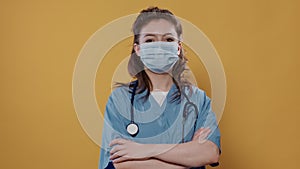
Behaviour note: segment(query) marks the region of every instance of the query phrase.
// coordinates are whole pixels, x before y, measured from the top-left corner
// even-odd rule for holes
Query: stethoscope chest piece
[[[139,130],[139,128],[137,124],[133,122],[132,122],[128,124],[126,128],[127,132],[133,137],[134,137],[138,134]]]

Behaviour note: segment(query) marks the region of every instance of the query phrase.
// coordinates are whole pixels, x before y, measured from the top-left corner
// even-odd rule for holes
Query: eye
[[[152,39],[148,39],[144,41],[147,43],[152,42],[154,41]]]
[[[166,38],[167,42],[173,42],[174,40],[174,38],[167,38],[167,40]]]

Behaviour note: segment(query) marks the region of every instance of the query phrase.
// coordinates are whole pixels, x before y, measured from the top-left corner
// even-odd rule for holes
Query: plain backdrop
[[[216,1],[208,0],[162,0],[158,1],[144,0],[87,0],[45,0],[41,1],[33,0],[0,0],[0,7],[0,94],[0,169],[94,169],[98,167],[99,155],[100,148],[90,139],[81,127],[74,109],[72,97],[72,79],[75,63],[81,49],[90,36],[100,28],[111,21],[120,17],[135,13],[149,6],[157,6],[169,9],[176,15],[186,19],[201,29],[212,42],[219,54],[225,70],[227,85],[227,97],[225,109],[221,120],[219,124],[222,135],[222,154],[219,169],[282,169],[298,169],[298,165],[300,149],[300,135],[299,128],[300,108],[299,104],[300,98],[300,51],[299,47],[300,41],[300,3],[296,0],[279,1],[253,0],[242,1],[236,0],[220,0]],[[103,113],[110,91],[110,81],[104,80],[111,78],[113,62],[129,55],[132,43],[132,37],[121,41],[108,54],[98,71],[95,83],[96,88],[95,93],[100,109]],[[186,47],[187,56],[190,60],[189,65],[195,74],[199,87],[211,94],[209,79],[206,70],[190,49]]]

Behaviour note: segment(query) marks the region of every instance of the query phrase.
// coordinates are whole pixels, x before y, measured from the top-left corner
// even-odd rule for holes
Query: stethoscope
[[[133,137],[134,137],[138,134],[139,130],[139,129],[138,125],[134,122],[134,105],[133,107],[134,102],[134,98],[138,84],[138,81],[137,80],[132,82],[131,83],[129,87],[131,88],[133,85],[133,88],[131,92],[131,100],[130,117],[131,119],[129,124],[126,127],[127,132]]]
[[[138,134],[139,130],[139,128],[138,124],[135,123],[134,118],[134,105],[133,107],[135,92],[136,94],[136,89],[138,85],[138,81],[137,80],[132,82],[131,83],[129,87],[131,88],[133,86],[131,93],[131,100],[130,117],[131,119],[129,124],[126,127],[127,132],[133,137],[134,137]],[[194,124],[194,132],[195,132],[198,115],[198,109],[196,105],[192,102],[190,101],[185,92],[182,92],[183,96],[187,99],[186,103],[184,105],[183,112],[182,131],[182,143],[184,143],[184,133],[185,123],[188,116],[189,110],[191,108],[193,108],[196,116]]]
[[[187,99],[187,101],[184,105],[183,112],[182,130],[182,141],[180,142],[184,143],[185,142],[184,139],[185,134],[184,133],[186,119],[187,119],[190,107],[191,108],[193,108],[195,113],[195,120],[194,124],[193,133],[195,133],[196,126],[198,117],[198,108],[194,103],[190,101],[185,92],[182,92],[183,96]]]

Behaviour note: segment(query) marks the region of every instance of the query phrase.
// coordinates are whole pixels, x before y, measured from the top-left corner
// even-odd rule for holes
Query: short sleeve
[[[210,98],[206,95],[204,91],[200,91],[200,99],[199,112],[197,121],[196,126],[196,130],[197,130],[202,127],[207,128],[209,128],[211,131],[208,137],[208,141],[209,140],[216,144],[221,152],[220,137],[220,133],[217,122],[215,114],[212,110],[211,106],[211,102]]]
[[[116,107],[114,101],[112,94],[107,101],[104,117],[104,124],[102,134],[102,141],[100,153],[99,169],[114,168],[110,160],[109,161],[111,147],[109,147],[109,144],[113,139],[121,137],[122,133],[124,133],[124,127],[120,121]]]

